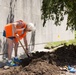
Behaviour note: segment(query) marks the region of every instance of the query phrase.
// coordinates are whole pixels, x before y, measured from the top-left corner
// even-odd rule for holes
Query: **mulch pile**
[[[51,52],[37,52],[32,54],[33,56],[29,58],[21,59],[23,61],[19,64],[21,65],[17,67],[10,67],[9,69],[5,70],[2,68],[0,70],[0,75],[60,75],[60,71],[59,67],[61,67],[71,65],[76,65],[76,46],[72,45],[66,46],[67,45],[64,46],[59,48],[53,52],[49,53]]]

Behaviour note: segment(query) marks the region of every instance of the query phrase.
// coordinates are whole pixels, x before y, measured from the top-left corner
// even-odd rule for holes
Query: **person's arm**
[[[25,35],[24,39],[24,43],[26,47],[26,50],[28,50],[28,45],[27,40]]]
[[[13,34],[17,33],[16,26],[16,24],[12,23],[12,34],[15,35]]]
[[[15,33],[16,35],[18,31],[24,31],[26,29],[24,28],[16,28],[16,25],[18,24],[14,23],[12,25],[12,32],[13,36]],[[22,33],[21,32],[21,34],[22,34]]]
[[[19,29],[15,29],[18,31],[22,31],[26,28],[21,28]]]

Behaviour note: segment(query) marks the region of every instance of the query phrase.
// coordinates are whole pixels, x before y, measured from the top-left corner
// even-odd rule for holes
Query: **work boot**
[[[7,62],[6,65],[7,66],[13,67],[14,66],[19,66],[12,61],[11,62]]]
[[[23,62],[18,58],[14,58],[13,61],[18,63]]]

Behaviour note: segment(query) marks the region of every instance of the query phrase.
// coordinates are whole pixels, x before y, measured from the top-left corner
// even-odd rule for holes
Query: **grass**
[[[66,44],[67,46],[72,44],[75,45],[76,45],[76,39],[73,40],[63,41],[52,42],[48,42],[45,46],[44,48],[48,49],[57,47],[58,46]]]

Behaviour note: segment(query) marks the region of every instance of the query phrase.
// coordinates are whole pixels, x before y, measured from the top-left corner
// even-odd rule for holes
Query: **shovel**
[[[18,36],[20,35],[16,34],[16,38],[17,38],[20,44],[28,57],[30,57],[28,53],[27,52],[27,51],[24,47]]]

